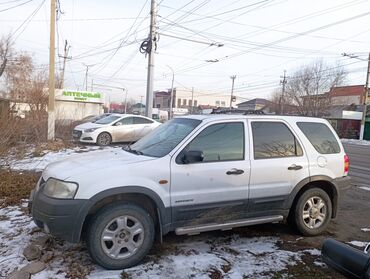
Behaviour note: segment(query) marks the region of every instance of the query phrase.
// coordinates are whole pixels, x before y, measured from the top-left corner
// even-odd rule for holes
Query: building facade
[[[197,108],[200,106],[207,106],[216,108],[219,107],[230,107],[230,96],[222,92],[215,92],[195,90],[186,89],[174,88],[173,93],[172,107],[175,109],[187,109],[191,112],[192,108]],[[170,89],[167,91],[154,91],[154,107],[156,108],[168,110],[170,106],[171,91]],[[233,101],[233,106],[235,103]]]

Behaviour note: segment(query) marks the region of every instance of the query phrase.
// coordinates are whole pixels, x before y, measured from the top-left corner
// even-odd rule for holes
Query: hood
[[[110,124],[98,124],[90,122],[86,122],[88,123],[85,123],[78,125],[73,129],[78,130],[83,130],[93,128],[98,128],[103,127],[108,125]]]
[[[74,155],[68,158],[57,161],[52,163],[47,166],[43,173],[43,177],[46,181],[50,177],[57,178],[63,180],[67,180],[77,174],[85,173],[87,174],[95,171],[96,170],[101,170],[105,168],[111,168],[115,166],[119,167],[122,171],[122,165],[132,164],[144,161],[156,159],[155,158],[146,156],[133,154],[123,150],[119,148],[115,148],[114,150],[110,150],[94,151],[82,154]]]

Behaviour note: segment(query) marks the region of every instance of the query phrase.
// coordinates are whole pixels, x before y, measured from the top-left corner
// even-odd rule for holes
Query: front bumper
[[[85,216],[85,211],[89,204],[89,200],[77,199],[56,199],[48,197],[44,195],[42,189],[37,192],[31,193],[30,201],[29,205],[32,216],[36,225],[48,233],[73,243],[79,242],[82,228]]]

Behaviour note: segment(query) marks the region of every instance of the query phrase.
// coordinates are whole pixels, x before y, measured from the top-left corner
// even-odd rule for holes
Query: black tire
[[[96,143],[100,146],[107,146],[111,144],[112,140],[112,139],[111,135],[107,132],[103,132],[99,134],[97,138],[97,142]]]
[[[115,204],[104,208],[97,213],[92,219],[89,226],[87,234],[87,247],[91,257],[96,263],[107,269],[123,269],[131,267],[139,263],[147,254],[151,248],[154,242],[155,232],[153,220],[149,213],[135,204],[127,203],[125,204]],[[135,253],[126,258],[116,259],[118,258],[113,258],[106,253],[104,249],[108,249],[106,243],[102,241],[103,232],[106,228],[113,221],[122,216],[131,216],[131,218],[136,219],[141,223],[143,230],[143,235],[140,246]],[[117,238],[115,235],[115,242]]]
[[[294,209],[294,222],[298,230],[302,235],[307,236],[315,236],[320,234],[325,231],[330,221],[332,214],[332,203],[327,193],[323,190],[319,188],[313,188],[304,192],[299,198]],[[313,209],[309,210],[310,204],[314,204]],[[321,201],[324,205],[320,210]],[[307,211],[309,213],[307,216]]]

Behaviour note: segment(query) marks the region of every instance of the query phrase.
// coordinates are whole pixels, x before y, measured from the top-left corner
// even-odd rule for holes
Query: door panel
[[[240,121],[230,121],[226,123],[218,123],[207,126],[191,139],[184,149],[174,155],[171,162],[171,201],[173,221],[183,224],[198,224],[215,222],[222,223],[227,220],[233,220],[241,218],[243,214],[247,212],[248,194],[248,188],[250,169],[250,165],[249,160],[244,159],[248,157],[245,146],[245,137],[243,137],[245,128],[245,123]],[[186,164],[182,163],[181,159],[185,151],[200,151],[204,152],[204,161],[198,163]]]
[[[267,211],[284,209],[284,203],[295,186],[303,179],[309,177],[309,166],[307,157],[302,148],[299,140],[286,123],[280,121],[266,120],[261,121],[257,120],[252,120],[249,126],[253,136],[250,139],[251,165],[250,190],[250,197],[249,195],[250,204],[249,211]]]

